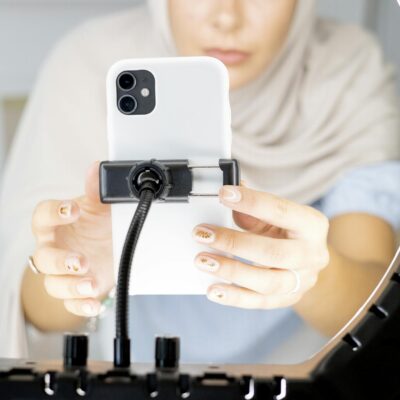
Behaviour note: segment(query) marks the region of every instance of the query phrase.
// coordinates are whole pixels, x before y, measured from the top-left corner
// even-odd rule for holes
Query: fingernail
[[[218,302],[222,300],[226,297],[226,292],[222,289],[219,287],[213,287],[208,293],[207,297],[211,299],[210,300],[216,301]]]
[[[88,316],[95,316],[97,314],[96,310],[93,306],[92,304],[88,303],[84,303],[81,308],[82,308],[82,311]]]
[[[221,195],[222,199],[229,202],[236,203],[240,201],[242,196],[241,197],[241,192],[235,187],[234,186],[230,187],[223,186],[221,189]]]
[[[65,266],[68,271],[68,272],[77,273],[81,273],[85,272],[87,268],[81,264],[81,261],[79,256],[75,255],[70,255],[66,258],[65,262]]]
[[[193,231],[193,235],[196,240],[203,243],[212,243],[215,239],[215,234],[213,230],[204,226],[200,225],[196,227],[195,227]]]
[[[94,287],[93,283],[91,280],[85,279],[87,280],[81,280],[77,285],[77,291],[80,295],[85,296],[91,297],[96,295],[96,291]]]
[[[72,203],[68,201],[67,202],[63,202],[59,207],[58,211],[59,215],[63,218],[69,218],[71,217],[72,209]]]
[[[214,272],[217,271],[220,265],[218,261],[215,259],[209,256],[204,255],[200,255],[195,258],[195,263],[197,267],[203,270],[208,271]]]

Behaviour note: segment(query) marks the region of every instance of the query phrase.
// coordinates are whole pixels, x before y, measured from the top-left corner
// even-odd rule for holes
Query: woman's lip
[[[243,51],[235,50],[210,49],[206,50],[207,55],[218,59],[227,65],[233,65],[238,64],[244,61],[249,57],[249,53]]]

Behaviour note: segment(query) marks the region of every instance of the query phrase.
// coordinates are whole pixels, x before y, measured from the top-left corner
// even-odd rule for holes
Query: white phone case
[[[219,158],[231,158],[231,136],[228,75],[225,66],[216,59],[208,57],[179,57],[175,58],[140,59],[121,60],[110,68],[107,78],[107,108],[109,160],[189,159],[191,165],[218,165]],[[209,198],[191,197],[188,203],[153,203],[139,239],[133,261],[129,294],[204,294],[211,283],[217,281],[210,275],[199,271],[194,265],[193,261],[196,254],[207,249],[192,238],[191,231],[196,224],[207,223],[231,227],[233,223],[230,210],[220,204],[217,197]],[[120,112],[117,107],[116,79],[122,71],[148,70],[155,76],[156,107],[151,113],[144,115],[126,115]],[[114,266],[117,275],[120,256],[127,231],[137,204],[112,204],[112,223]],[[194,173],[195,177],[194,192],[217,193],[222,183],[222,172],[218,169],[203,169]]]

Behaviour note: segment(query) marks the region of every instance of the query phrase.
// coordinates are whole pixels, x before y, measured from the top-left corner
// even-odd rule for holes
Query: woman
[[[224,61],[230,74],[233,123],[233,156],[239,159],[247,186],[221,188],[221,204],[233,210],[235,221],[243,232],[209,225],[194,227],[194,239],[203,230],[211,237],[207,251],[196,257],[196,266],[234,283],[213,285],[208,292],[209,303],[203,296],[132,297],[134,361],[151,361],[153,334],[166,331],[183,337],[182,360],[198,362],[264,362],[278,345],[293,334],[305,320],[315,331],[330,337],[355,313],[379,280],[394,253],[394,230],[400,226],[399,189],[395,184],[400,175],[399,117],[392,78],[372,37],[356,28],[314,18],[314,0],[249,1],[245,0],[158,0],[150,2],[150,14],[145,6],[88,23],[74,31],[58,45],[47,62],[28,105],[6,170],[1,208],[3,255],[0,281],[8,283],[3,294],[1,321],[6,321],[11,330],[1,333],[1,356],[19,356],[28,354],[24,323],[44,332],[79,329],[89,316],[97,315],[103,298],[113,286],[110,219],[109,208],[98,201],[97,164],[91,166],[83,189],[83,175],[93,161],[107,159],[104,78],[109,65],[122,58],[173,55],[211,55]],[[99,348],[110,348],[113,326],[111,318],[98,326]],[[214,248],[264,266],[258,268],[240,261],[213,255]],[[41,274],[35,276],[26,266],[26,256],[31,254],[31,261]],[[36,245],[28,230],[30,214]],[[109,351],[99,356],[109,358]]]

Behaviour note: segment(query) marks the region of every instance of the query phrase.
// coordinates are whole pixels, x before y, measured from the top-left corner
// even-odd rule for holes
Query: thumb
[[[244,230],[261,235],[273,238],[284,239],[288,238],[286,230],[276,226],[266,223],[261,220],[249,215],[235,211],[233,211],[233,217],[235,224]]]
[[[85,196],[88,202],[92,206],[105,211],[109,209],[109,205],[102,203],[100,199],[99,176],[99,169],[100,161],[95,161],[97,162],[92,163],[87,171],[85,183]]]
[[[254,217],[234,210],[232,213],[235,224],[239,227],[243,229],[251,232],[255,232],[259,229],[264,227],[265,223]]]

